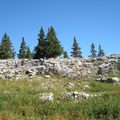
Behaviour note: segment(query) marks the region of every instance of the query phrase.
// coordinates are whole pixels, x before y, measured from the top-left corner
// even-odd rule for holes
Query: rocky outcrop
[[[58,75],[62,77],[67,77],[71,79],[79,79],[83,77],[98,73],[100,75],[102,75],[109,72],[116,73],[116,72],[120,72],[120,55],[110,55],[112,56],[105,57],[91,58],[87,59],[73,58],[67,59],[63,59],[59,57],[54,59],[55,58],[48,59],[41,63],[39,60],[26,60],[28,59],[22,60],[15,60],[11,59],[7,60],[0,60],[0,80],[7,79],[15,79],[26,78],[26,76],[31,77],[33,77],[37,75],[42,75],[52,77],[50,76]],[[98,80],[101,79],[100,77]]]

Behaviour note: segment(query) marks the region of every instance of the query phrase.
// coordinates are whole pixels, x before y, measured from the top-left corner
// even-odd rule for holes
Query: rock
[[[71,97],[71,93],[67,92],[69,93],[65,93],[63,96],[64,99],[70,99]]]
[[[102,75],[98,75],[96,81],[98,82],[102,82],[106,81],[106,78]]]
[[[10,79],[14,78],[13,77],[13,74],[6,74],[5,78]]]
[[[103,68],[102,67],[98,67],[98,69],[97,74],[102,75],[103,75]]]
[[[120,82],[120,78],[116,77],[112,78],[112,79],[114,83],[119,83]]]
[[[88,85],[84,85],[83,88],[83,90],[87,90],[91,87]]]
[[[33,76],[37,75],[38,71],[37,72],[36,68],[31,68],[27,70],[26,73],[27,74],[30,76]]]
[[[64,94],[63,97],[65,99],[71,99],[78,100],[83,99],[87,99],[91,97],[97,97],[97,95],[96,94],[92,95],[82,92],[78,92],[77,91],[73,92],[69,92]]]
[[[29,76],[35,76],[36,74],[36,72],[33,72],[29,73]]]
[[[46,65],[41,65],[43,66],[38,66],[37,68],[38,74],[40,74],[44,75],[46,70],[48,66]]]
[[[87,99],[91,96],[88,94],[83,92],[82,95],[82,97],[85,99]]]
[[[1,76],[3,74],[5,75],[9,73],[12,73],[11,76],[18,75],[24,76],[26,71],[27,76],[31,76],[33,77],[36,75],[40,74],[45,75],[49,75],[53,76],[54,75],[58,75],[62,77],[67,77],[71,79],[80,79],[83,77],[94,75],[97,73],[100,75],[104,75],[104,73],[110,73],[108,72],[115,73],[119,73],[120,71],[120,55],[113,55],[105,57],[90,58],[86,59],[74,58],[66,59],[68,58],[59,58],[61,57],[46,59],[44,60],[44,64],[40,64],[40,62],[37,58],[37,60],[32,59],[30,60],[24,59],[24,64],[25,65],[21,66],[21,59],[17,60],[17,61],[13,59],[1,60],[0,61],[0,72]],[[104,79],[100,77],[96,80],[99,81],[104,81]],[[12,78],[8,75],[9,77],[7,78]],[[17,63],[17,67],[16,65]]]
[[[53,93],[49,92],[51,93],[42,93],[39,95],[39,99],[43,101],[53,101],[54,97],[53,98]]]
[[[106,82],[113,83],[120,83],[120,78],[115,77],[113,78],[108,78]]]
[[[49,75],[44,75],[45,78],[51,78],[51,76]]]
[[[0,75],[0,80],[4,80],[5,79],[4,75]]]

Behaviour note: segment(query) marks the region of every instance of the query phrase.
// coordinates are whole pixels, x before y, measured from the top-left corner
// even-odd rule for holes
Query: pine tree
[[[0,59],[10,59],[15,57],[15,53],[13,48],[12,45],[12,44],[8,35],[7,34],[6,32],[2,38],[1,44],[0,47]]]
[[[31,59],[32,58],[32,54],[30,49],[28,45],[26,53],[26,57],[27,59]]]
[[[90,57],[93,58],[97,57],[95,47],[95,46],[92,42],[90,53],[91,53]]]
[[[98,57],[101,57],[105,56],[104,50],[101,48],[101,45],[99,45],[98,52]]]
[[[24,41],[24,37],[22,37],[22,41],[20,46],[19,55],[18,53],[18,58],[21,59],[26,57],[26,48],[27,50],[25,39]]]
[[[36,47],[34,49],[34,58],[37,59],[46,57],[46,39],[44,31],[42,27],[41,26],[40,33],[38,35],[38,43]]]
[[[64,51],[63,54],[63,58],[68,58],[68,56],[67,51]]]
[[[74,37],[73,45],[71,55],[73,57],[77,57],[82,58],[82,53],[81,48],[80,48],[78,43],[77,42],[76,38]]]
[[[55,31],[53,27],[51,26],[49,30],[48,28],[47,41],[47,47],[46,48],[47,52],[47,56],[45,57],[49,58],[53,57],[53,58],[61,55],[63,51],[63,49],[60,43],[60,42],[57,37]]]

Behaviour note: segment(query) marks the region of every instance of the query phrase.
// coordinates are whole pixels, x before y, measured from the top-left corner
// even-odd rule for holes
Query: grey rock
[[[49,75],[44,75],[45,78],[51,78],[51,76]]]
[[[102,82],[106,81],[106,78],[102,75],[98,75],[96,81],[98,82]]]
[[[120,78],[114,77],[112,78],[108,78],[106,82],[113,83],[120,83]]]
[[[42,93],[39,95],[39,99],[43,101],[53,101],[54,100],[53,93],[49,92],[51,93]]]
[[[4,75],[0,75],[0,80],[4,80],[5,79]]]
[[[84,85],[83,88],[83,90],[87,90],[91,87],[88,85]]]
[[[69,92],[64,94],[63,97],[65,99],[72,99],[77,100],[84,99],[88,99],[92,97],[97,97],[99,95],[93,94],[95,95],[88,94],[84,92],[80,92],[74,91],[76,92]]]
[[[13,74],[6,74],[5,78],[10,79],[14,78],[13,77]]]

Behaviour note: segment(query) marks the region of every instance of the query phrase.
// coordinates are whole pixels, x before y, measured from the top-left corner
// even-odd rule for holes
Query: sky
[[[95,44],[97,51],[99,43],[101,45],[107,55],[114,54],[120,54],[120,0],[0,0],[0,42],[5,32],[9,35],[13,46],[14,46],[16,52],[18,53],[19,50],[22,37],[24,37],[27,45],[31,48],[32,52],[37,43],[38,33],[39,33],[41,26],[42,26],[46,34],[47,34],[48,27],[53,26],[54,26],[57,36],[62,45],[66,51],[70,54],[73,42],[73,39],[75,35],[79,45],[79,47],[81,47],[83,54],[84,57],[87,57],[90,53],[90,46],[92,42]]]

